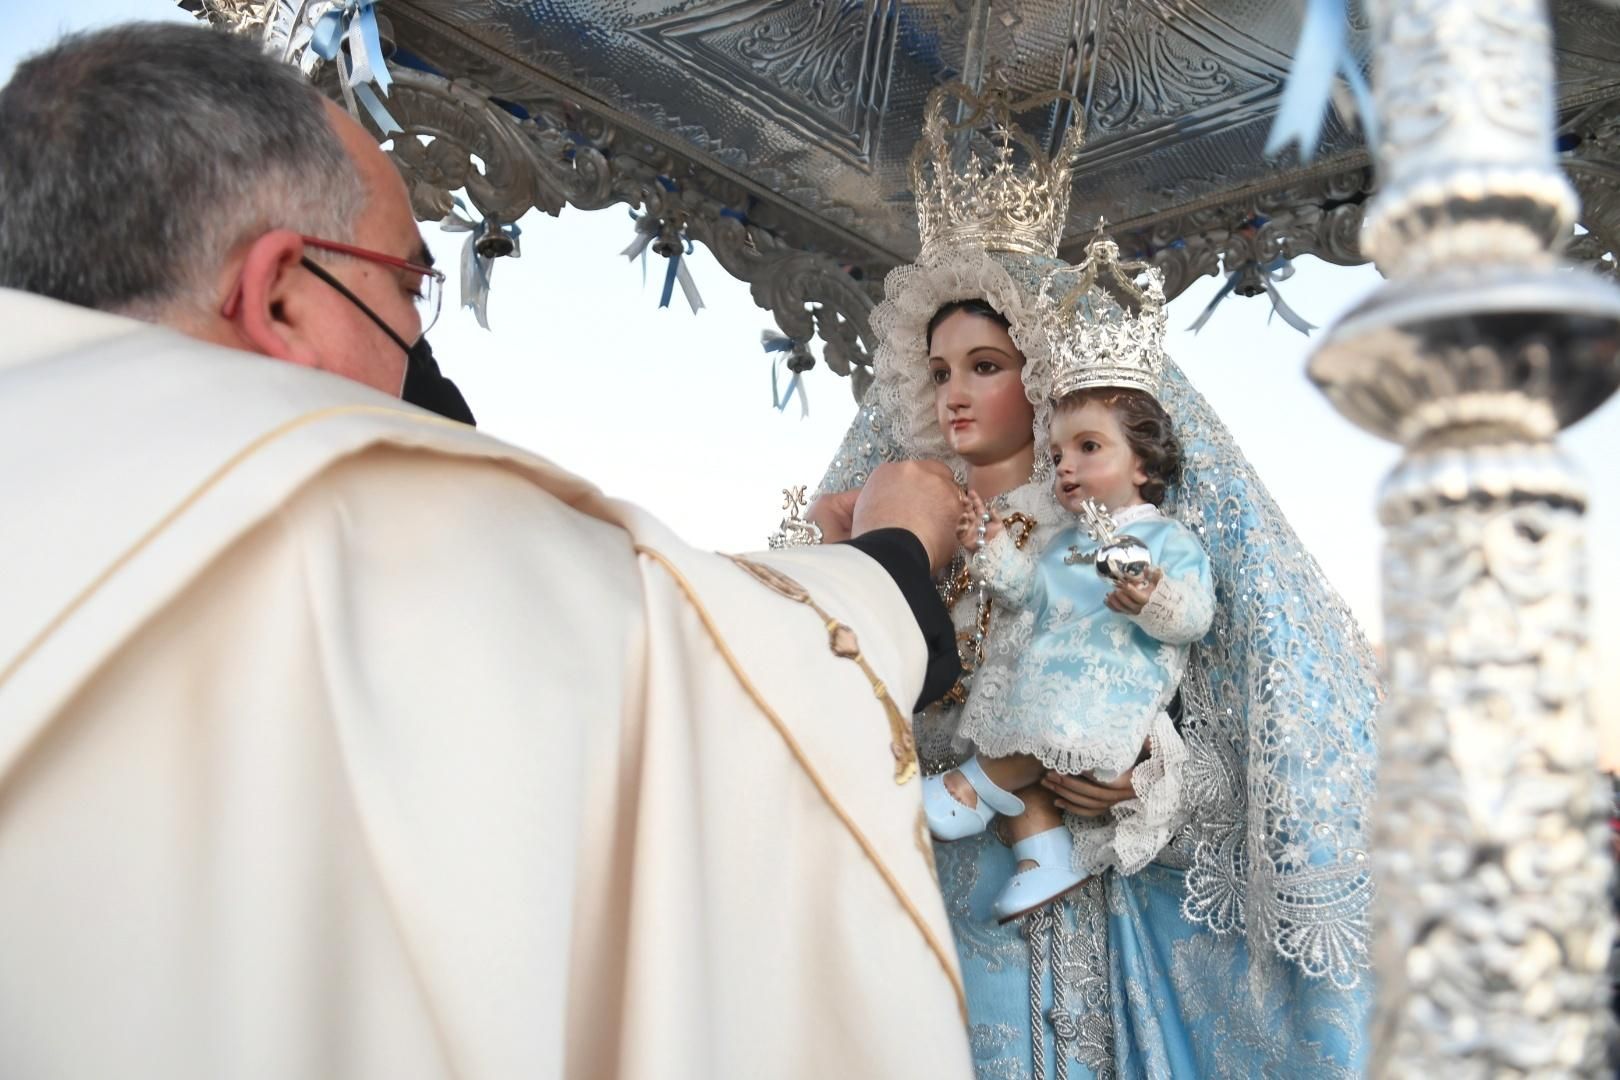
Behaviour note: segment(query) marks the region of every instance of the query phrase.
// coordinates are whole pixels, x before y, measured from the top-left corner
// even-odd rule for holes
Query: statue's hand
[[[1131,784],[1134,768],[1125,772],[1115,779],[1106,783],[1082,776],[1071,776],[1049,771],[1040,784],[1055,795],[1057,804],[1061,809],[1078,815],[1092,817],[1105,816],[1116,804],[1137,797]]]
[[[977,530],[985,515],[989,516],[985,536],[986,543],[996,538],[1003,530],[1004,526],[1002,520],[994,511],[989,509],[976,492],[969,491],[966,496],[966,505],[958,524],[957,538],[962,547],[971,553],[978,550]]]
[[[1164,575],[1160,567],[1150,567],[1141,579],[1121,581],[1116,587],[1104,600],[1105,606],[1116,612],[1127,615],[1139,615],[1146,606]]]

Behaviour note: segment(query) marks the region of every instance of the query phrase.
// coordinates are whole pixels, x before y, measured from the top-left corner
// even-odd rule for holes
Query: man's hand
[[[851,536],[883,528],[904,528],[916,535],[927,551],[932,571],[937,573],[947,565],[956,550],[956,525],[966,502],[947,466],[935,461],[906,461],[882,464],[875,468],[854,504],[851,522]]]
[[[854,509],[861,492],[860,488],[849,491],[819,495],[810,505],[804,519],[821,527],[823,543],[836,543],[850,539],[852,535]]]
[[[1095,817],[1106,815],[1116,804],[1137,797],[1131,784],[1134,768],[1112,781],[1106,783],[1081,776],[1071,776],[1049,771],[1040,784],[1055,795],[1057,804],[1062,809],[1078,815]]]

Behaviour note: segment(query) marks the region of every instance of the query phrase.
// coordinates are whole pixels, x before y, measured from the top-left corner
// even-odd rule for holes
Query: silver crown
[[[1138,388],[1157,398],[1164,370],[1166,318],[1162,272],[1146,263],[1122,262],[1117,244],[1099,232],[1072,273],[1049,276],[1037,301],[1038,316],[1051,353],[1053,370],[1052,394],[1056,399],[1090,387]]]
[[[1078,119],[1072,120],[1056,153],[1048,159],[1039,142],[1011,120],[1014,113],[1053,103],[1054,95],[1014,103],[1003,89],[991,89],[980,96],[958,81],[935,89],[927,98],[922,136],[911,158],[911,180],[916,199],[919,235],[924,253],[936,245],[970,243],[987,251],[1055,257],[1065,229],[1072,185],[1072,165],[1082,145],[1082,126]],[[970,129],[983,132],[989,141],[989,161],[970,151],[963,170],[954,167],[950,133]],[[967,106],[969,118],[953,126],[944,116],[951,101]]]

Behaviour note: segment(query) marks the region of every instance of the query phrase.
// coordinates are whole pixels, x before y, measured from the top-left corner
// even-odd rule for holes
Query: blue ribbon
[[[659,307],[667,309],[672,298],[675,284],[679,284],[694,315],[705,306],[684,256],[694,252],[694,243],[683,237],[685,253],[678,252],[670,258],[661,292]],[[647,276],[647,250],[662,229],[662,222],[650,213],[638,215],[632,210],[629,215],[636,224],[636,237],[620,253],[631,259],[641,258],[643,285],[645,287]]]
[[[694,315],[705,306],[704,302],[697,288],[695,281],[690,272],[689,265],[683,258],[678,276],[684,295]],[[692,250],[689,242],[688,253]]]
[[[1195,334],[1199,332],[1207,322],[1217,308],[1235,288],[1241,276],[1241,271],[1234,271],[1228,275],[1227,281],[1188,329]]]
[[[372,88],[373,83],[385,97],[392,85],[387,63],[383,57],[373,0],[348,0],[341,9],[335,8],[322,15],[313,28],[309,48],[323,60],[337,63],[341,71],[340,85],[352,114],[358,115],[356,102],[365,108],[378,128],[385,136],[403,131]],[[349,44],[349,62],[346,69],[341,57],[340,45],[346,37]]]
[[[689,240],[685,240],[685,252],[678,252],[670,258],[659,304],[659,308],[667,308],[672,298],[674,285],[679,282],[684,296],[694,315],[705,306],[692,277],[684,256],[692,253],[695,245]]]
[[[340,10],[335,9],[327,12],[319,19],[315,25],[309,47],[324,60],[330,61],[335,58],[344,32],[344,13]]]
[[[1293,268],[1284,259],[1278,259],[1262,271],[1262,281],[1273,307],[1268,318],[1268,325],[1272,317],[1280,315],[1288,325],[1307,336],[1317,327],[1306,320],[1296,312],[1285,302],[1275,284],[1292,276]],[[1282,269],[1273,270],[1279,263],[1283,264]]]
[[[1317,149],[1328,103],[1334,100],[1335,80],[1342,78],[1350,93],[1351,102],[1339,103],[1341,115],[1353,111],[1358,115],[1368,145],[1377,145],[1377,124],[1370,91],[1349,46],[1347,0],[1306,0],[1305,14],[1292,63],[1264,151],[1267,156],[1275,156],[1297,141],[1301,162],[1309,162]]]
[[[680,252],[669,259],[665,280],[663,286],[659,304],[659,308],[667,308],[670,303],[683,256]]]
[[[794,371],[785,392],[779,390],[778,370],[791,355],[797,346],[797,342],[766,329],[761,335],[762,347],[767,354],[777,354],[772,358],[771,375],[773,406],[782,413],[795,393],[800,397],[801,419],[808,417],[808,404],[807,395],[801,372]]]
[[[1294,269],[1286,257],[1280,256],[1259,268],[1260,278],[1272,305],[1272,311],[1268,318],[1268,324],[1272,317],[1280,315],[1288,325],[1307,336],[1317,327],[1306,320],[1296,312],[1284,301],[1275,283],[1286,280],[1292,276]],[[1248,266],[1246,265],[1230,273],[1226,282],[1193,323],[1189,326],[1189,330],[1196,334],[1204,327],[1216,309],[1236,288]]]
[[[377,96],[373,92],[370,86],[362,83],[352,88],[355,96],[366,109],[381,133],[385,136],[403,132],[403,130]]]

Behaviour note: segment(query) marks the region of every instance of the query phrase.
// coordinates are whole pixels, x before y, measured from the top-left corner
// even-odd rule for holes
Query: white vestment
[[[866,672],[829,649],[828,630],[813,608],[770,589],[728,559],[689,548],[647,515],[532,456],[336,377],[196,342],[160,328],[0,289],[0,587],[0,1078],[540,1078],[969,1077],[957,962],[920,825],[918,783],[896,784],[889,720]],[[898,589],[879,565],[853,548],[830,547],[761,556],[854,631],[873,674],[907,713],[924,677],[925,643]]]

